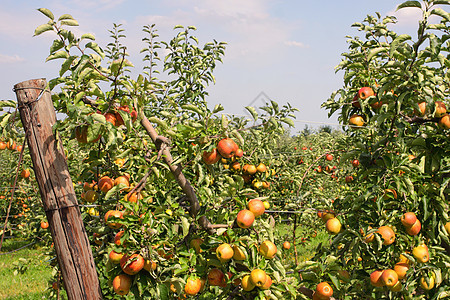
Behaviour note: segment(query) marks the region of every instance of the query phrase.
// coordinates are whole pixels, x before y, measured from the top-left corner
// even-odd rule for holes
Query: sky
[[[179,24],[185,26],[193,25],[197,27],[196,35],[202,44],[214,40],[227,42],[223,64],[219,64],[215,69],[216,84],[208,87],[209,95],[208,102],[212,106],[221,102],[228,114],[246,115],[244,107],[248,105],[257,106],[270,99],[282,104],[289,103],[297,109],[294,134],[307,126],[315,128],[326,124],[338,129],[336,115],[328,119],[328,112],[320,107],[334,91],[342,86],[343,72],[335,73],[334,68],[341,60],[341,53],[347,51],[346,35],[354,36],[359,33],[350,24],[362,21],[368,14],[395,15],[399,20],[393,29],[398,33],[414,34],[420,14],[418,9],[394,10],[403,1],[383,0],[332,0],[314,1],[292,0],[170,0],[163,1],[142,0],[0,0],[0,99],[16,99],[12,89],[16,83],[35,78],[53,79],[57,76],[61,60],[44,63],[55,35],[49,32],[33,38],[34,29],[49,20],[36,9],[42,7],[50,9],[57,19],[62,14],[71,14],[81,25],[73,28],[75,34],[92,33],[102,48],[110,41],[108,30],[112,28],[112,23],[121,24],[127,36],[124,42],[128,48],[130,59],[137,67],[141,67],[142,27],[147,24],[155,24],[161,40],[170,40],[175,34],[173,27]]]

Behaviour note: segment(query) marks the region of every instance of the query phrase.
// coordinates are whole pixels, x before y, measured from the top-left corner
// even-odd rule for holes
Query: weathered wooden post
[[[56,121],[56,115],[52,100],[50,91],[46,89],[46,79],[35,79],[16,84],[14,88],[18,102],[21,119],[25,130],[33,165],[43,204],[50,227],[58,262],[61,270],[65,286],[69,299],[102,299],[100,286],[90,245],[82,220],[64,152],[61,143],[53,133],[52,128]]]

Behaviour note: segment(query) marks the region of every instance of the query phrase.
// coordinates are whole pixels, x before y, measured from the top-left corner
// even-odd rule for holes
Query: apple
[[[116,217],[121,219],[123,218],[123,214],[121,211],[117,210],[110,210],[104,215],[105,222],[109,228],[116,229],[121,228],[122,224],[109,221],[110,216],[111,217]]]
[[[358,159],[354,159],[352,162],[352,166],[355,168],[359,167],[360,163]]]
[[[233,245],[232,248],[234,253],[233,255],[233,259],[239,261],[245,260],[246,258],[245,252],[238,246],[237,245]]]
[[[256,167],[257,171],[257,172],[261,173],[265,173],[267,170],[267,168],[265,164],[261,163]]]
[[[270,209],[270,203],[267,201],[263,201],[264,206],[266,210]],[[449,230],[450,232],[450,229]]]
[[[194,249],[197,254],[201,253],[202,251],[201,247],[199,246],[203,243],[203,239],[199,238],[195,238],[197,239],[192,239],[190,242],[190,247]]]
[[[417,260],[418,261],[422,263],[428,262],[429,258],[429,253],[428,248],[425,244],[421,244],[420,246],[414,247],[412,253],[413,255]]]
[[[144,258],[141,255],[137,254],[132,254],[131,256],[127,255],[123,256],[120,261],[120,265],[125,274],[131,275],[136,275],[139,271],[143,269],[145,262]]]
[[[414,236],[418,234],[420,232],[421,228],[421,224],[420,220],[416,220],[416,222],[410,227],[406,227],[406,231],[409,235]]]
[[[348,183],[354,182],[352,181],[354,180],[353,176],[349,175],[348,174],[345,178],[345,182]]]
[[[396,272],[394,270],[390,269],[385,269],[387,270],[384,270],[380,278],[384,285],[388,287],[393,287],[398,281],[398,276]]]
[[[376,95],[371,87],[361,87],[363,88],[359,89],[358,94],[359,99],[364,100],[370,97]]]
[[[230,138],[227,138],[220,140],[218,144],[217,145],[217,150],[219,151],[220,155],[224,157],[225,158],[231,158],[239,148],[237,144],[231,139]]]
[[[114,180],[114,186],[121,184],[125,185],[126,188],[130,187],[129,177],[125,175],[122,175],[118,177]]]
[[[381,236],[383,240],[383,245],[391,245],[395,240],[395,234],[391,227],[387,226],[380,226],[376,232],[381,235]]]
[[[241,285],[244,291],[250,291],[254,289],[255,288],[255,284],[250,280],[250,275],[245,275],[242,279],[241,281]]]
[[[342,227],[341,222],[336,218],[332,218],[327,221],[325,226],[326,226],[327,231],[332,234],[336,234],[340,232]]]
[[[418,102],[419,111],[415,110],[415,114],[420,116],[424,116],[426,112],[427,103],[424,101],[419,103]]]
[[[275,244],[269,240],[265,240],[267,241],[262,242],[259,248],[259,251],[261,255],[267,259],[271,259],[275,256],[277,252],[277,248]]]
[[[210,270],[207,276],[208,281],[210,286],[223,286],[225,282],[225,276],[223,272],[219,269],[218,268],[214,268]]]
[[[143,269],[149,272],[152,270],[156,270],[157,266],[157,263],[154,261],[147,259],[145,259],[144,265]]]
[[[434,116],[437,118],[440,118],[446,114],[446,108],[445,104],[441,101],[436,101],[435,104],[435,112]]]
[[[314,293],[318,299],[329,299],[331,298],[333,294],[333,290],[329,283],[325,282],[320,282],[316,287],[316,289]]]
[[[122,253],[115,252],[113,249],[112,252],[111,250],[108,256],[110,261],[114,264],[119,264],[121,259],[122,258],[124,254]]]
[[[99,198],[100,197],[98,193],[96,191],[92,190],[87,190],[84,196],[84,200],[90,203],[92,203],[96,202]]]
[[[238,212],[236,219],[236,222],[239,227],[245,229],[251,227],[255,219],[255,216],[252,211],[245,209]]]
[[[327,161],[332,161],[333,160],[333,156],[331,154],[327,154],[325,158]]]
[[[98,187],[102,192],[107,193],[114,185],[114,180],[107,176],[103,176],[99,181],[98,183]]]
[[[434,287],[435,283],[435,274],[432,270],[431,272],[431,276],[428,274],[427,278],[423,277],[420,278],[420,286],[425,290],[430,290]],[[428,282],[427,280],[428,278]]]
[[[249,210],[253,213],[255,217],[258,217],[265,213],[265,209],[264,204],[261,200],[257,199],[251,199],[247,204],[248,210]]]
[[[222,262],[228,261],[229,260],[233,257],[234,253],[233,249],[229,244],[225,243],[224,243],[220,245],[219,245],[216,250],[216,255],[218,259]]]
[[[384,283],[381,279],[381,277],[384,271],[382,270],[374,270],[370,275],[370,281],[373,286],[377,287],[381,287],[385,284]]]
[[[271,286],[273,282],[270,276],[266,274],[266,280],[263,286],[261,286],[262,291],[263,290],[267,290],[270,289]]]
[[[364,125],[364,120],[362,116],[355,114],[354,114],[350,117],[349,121],[349,125],[354,128],[356,127],[360,127]]]
[[[352,106],[358,108],[362,107],[361,106],[358,100],[359,99],[358,94],[359,93],[356,93],[352,101]]]
[[[289,241],[285,241],[283,244],[283,248],[287,250],[289,250],[291,246],[290,242]]]
[[[49,227],[49,223],[45,221],[41,221],[40,226],[42,229],[47,229]]]
[[[200,278],[192,276],[191,276],[187,279],[184,290],[186,294],[190,296],[194,296],[198,294],[200,291],[202,287],[202,284]]]
[[[119,295],[126,295],[128,294],[132,284],[132,278],[129,276],[125,274],[122,274],[118,275],[114,278],[112,283],[114,292]]]
[[[242,157],[244,153],[242,149],[238,148],[235,153],[235,157],[237,158],[241,158]]]
[[[446,113],[440,118],[439,122],[439,126],[444,129],[450,129],[450,115]]]
[[[254,285],[258,287],[262,287],[265,283],[267,279],[266,272],[263,270],[259,269],[255,269],[251,271],[250,276],[250,280]]]
[[[257,172],[257,168],[253,165],[246,164],[244,165],[242,171],[243,169],[244,174],[253,175]]]
[[[444,225],[444,226],[447,233],[448,234],[450,235],[450,221],[448,222]]]
[[[204,151],[202,156],[203,160],[206,164],[211,165],[217,163],[221,158],[221,156],[217,150],[217,148],[214,148],[214,149],[208,152],[206,151]]]
[[[410,227],[414,225],[414,224],[417,220],[417,218],[414,212],[406,212],[408,213],[404,213],[401,218],[401,223],[406,227]]]
[[[25,178],[29,178],[30,174],[31,174],[29,169],[23,169],[21,172],[21,177],[27,179]]]
[[[398,262],[400,263],[396,263],[394,267],[394,271],[397,273],[398,277],[399,281],[400,280],[406,277],[406,274],[409,268],[409,264],[402,262]]]

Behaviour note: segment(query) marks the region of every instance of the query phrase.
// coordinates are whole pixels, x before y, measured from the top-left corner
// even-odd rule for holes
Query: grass
[[[48,262],[43,261],[43,248],[37,245],[33,245],[9,254],[0,255],[0,299],[16,300],[20,299],[24,300],[41,299],[47,299],[46,292],[49,286],[49,282],[51,278],[52,269]],[[28,244],[30,242],[12,239],[8,239],[4,241],[2,248],[2,253],[8,252],[19,248]],[[16,270],[17,274],[13,274]],[[21,270],[18,268],[22,266]]]

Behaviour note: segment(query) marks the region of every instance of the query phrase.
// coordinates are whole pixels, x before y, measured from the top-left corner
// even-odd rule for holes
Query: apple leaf
[[[74,20],[74,18],[69,14],[65,14],[61,15],[58,19],[58,21],[67,20]]]
[[[39,8],[38,11],[40,12],[49,18],[49,19],[54,20],[54,16],[52,12],[48,9],[44,8]]]
[[[403,8],[409,7],[413,7],[420,8],[422,7],[420,2],[418,1],[407,1],[403,3],[399,5],[398,4],[396,11],[397,11]]]
[[[401,43],[405,42],[406,40],[410,40],[411,38],[411,36],[406,34],[402,34],[402,35],[397,36],[392,42],[390,46],[389,52],[389,56],[392,57],[394,53]]]
[[[373,49],[372,49],[367,56],[367,61],[370,61],[373,57],[382,52],[388,51],[386,47],[378,47]]]
[[[448,22],[450,22],[450,14],[447,12],[440,8],[434,8],[430,13],[430,14],[439,16],[443,18]]]
[[[48,31],[53,30],[53,26],[49,24],[45,23],[47,24],[43,24],[37,27],[35,30],[34,36],[37,36],[43,33],[44,32]]]
[[[57,51],[57,52],[53,54],[48,56],[46,60],[46,62],[54,59],[63,58],[67,59],[69,56],[67,52],[62,50],[61,51]]]
[[[256,121],[258,117],[258,113],[257,113],[255,108],[250,106],[246,106],[245,108],[252,116],[255,121]]]

